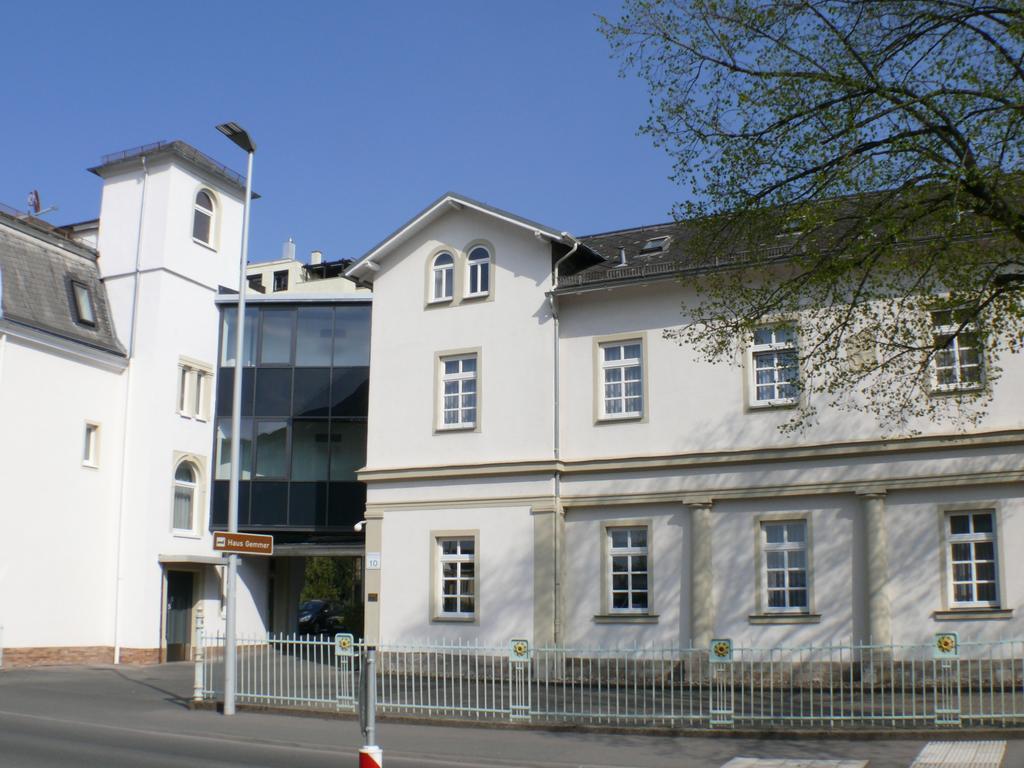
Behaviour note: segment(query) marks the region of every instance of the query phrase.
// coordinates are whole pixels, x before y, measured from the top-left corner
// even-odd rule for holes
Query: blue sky
[[[5,43],[0,52],[6,94],[0,129],[0,202],[24,210],[27,192],[38,188],[44,204],[60,206],[47,220],[59,224],[97,216],[100,180],[84,171],[104,154],[158,140],[182,139],[243,172],[245,156],[212,129],[216,123],[233,119],[248,128],[258,145],[253,183],[264,198],[254,204],[250,259],[276,258],[285,239],[294,237],[300,257],[319,247],[329,260],[359,255],[443,192],[454,190],[555,227],[582,234],[666,221],[672,204],[687,193],[669,181],[670,159],[636,131],[649,112],[645,87],[634,75],[622,80],[606,40],[598,32],[595,14],[616,15],[621,4],[610,0],[547,0],[395,2],[207,3],[84,2],[10,3],[4,6]]]

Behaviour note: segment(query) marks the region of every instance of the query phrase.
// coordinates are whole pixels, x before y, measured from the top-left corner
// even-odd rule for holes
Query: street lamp
[[[247,283],[246,273],[253,160],[256,147],[248,133],[236,123],[228,122],[215,126],[218,130],[248,154],[248,158],[242,228],[242,239],[239,270],[239,286],[237,310],[235,364],[232,401],[228,530],[232,533],[238,532],[238,503],[240,451],[241,387],[243,371],[245,300]],[[226,599],[224,706],[223,715],[235,715],[236,675],[236,630],[237,620],[236,593],[238,562],[239,555],[233,553],[228,555],[228,567]]]

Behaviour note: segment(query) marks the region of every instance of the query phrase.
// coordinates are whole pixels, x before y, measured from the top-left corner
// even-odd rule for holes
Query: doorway
[[[168,570],[166,574],[167,580],[167,606],[165,624],[166,661],[185,661],[190,659],[190,650],[194,580],[194,573],[187,571],[176,571]]]

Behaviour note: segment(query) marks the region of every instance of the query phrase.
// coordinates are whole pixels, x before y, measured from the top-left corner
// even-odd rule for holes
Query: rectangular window
[[[273,274],[273,292],[286,291],[288,288],[288,271],[275,271]]]
[[[85,423],[82,465],[90,467],[98,467],[98,439],[99,425],[91,423]]]
[[[795,329],[785,326],[758,328],[754,333],[754,340],[750,350],[751,388],[751,404],[755,406],[786,405],[795,403],[798,395],[798,364]]]
[[[477,354],[441,358],[441,423],[438,428],[445,429],[470,428],[476,426],[477,416]]]
[[[96,326],[95,314],[90,289],[84,284],[73,281],[71,284],[74,301],[75,317],[76,321],[81,324],[91,326]]]
[[[946,535],[949,559],[948,572],[950,603],[952,607],[999,607],[999,594],[997,577],[995,517],[993,511],[951,513],[946,520]]]
[[[647,613],[649,609],[649,554],[648,529],[645,525],[638,527],[611,527],[607,528],[608,544],[608,563],[609,613]]]
[[[643,406],[642,341],[638,339],[622,342],[600,344],[600,357],[602,394],[601,395],[601,418],[631,418],[643,416]]]
[[[181,361],[178,367],[178,378],[177,411],[182,416],[206,421],[209,417],[209,412],[212,387],[212,369],[193,362]]]
[[[983,385],[983,367],[980,341],[973,324],[968,322],[967,310],[944,309],[931,312],[934,354],[932,365],[934,390],[942,392],[977,389]]]
[[[249,289],[262,293],[265,293],[265,289],[263,283],[263,274],[254,274],[252,275],[247,275],[247,280]]]
[[[471,536],[441,537],[436,538],[437,548],[439,580],[438,587],[438,616],[454,618],[474,618],[476,609],[476,553],[475,538]]]
[[[807,524],[805,520],[766,522],[761,523],[763,569],[762,577],[763,587],[763,603],[765,612],[808,612],[808,596],[807,541]]]

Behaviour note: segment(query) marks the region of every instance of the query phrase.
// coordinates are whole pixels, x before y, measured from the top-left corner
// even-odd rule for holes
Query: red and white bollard
[[[382,751],[380,747],[376,746],[364,746],[359,751],[359,768],[381,768],[382,764]]]
[[[359,768],[382,768],[382,749],[375,744],[376,740],[375,716],[376,706],[375,664],[376,660],[376,648],[368,646],[365,653],[361,679],[360,715],[361,727],[366,743],[359,751]]]

